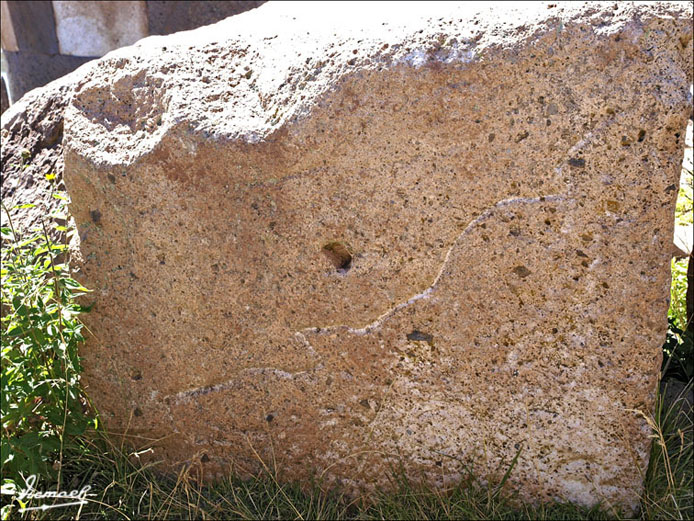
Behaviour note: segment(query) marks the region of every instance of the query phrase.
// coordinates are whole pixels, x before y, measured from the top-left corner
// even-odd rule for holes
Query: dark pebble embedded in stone
[[[430,342],[433,340],[433,336],[429,334],[417,330],[413,330],[411,333],[407,334],[407,339],[411,341],[421,341]]]
[[[527,267],[523,266],[515,266],[512,271],[521,278],[525,278],[531,274],[531,272]]]

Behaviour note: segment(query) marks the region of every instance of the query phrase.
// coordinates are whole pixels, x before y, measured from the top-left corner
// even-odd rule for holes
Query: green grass
[[[131,454],[114,445],[103,434],[92,440],[83,437],[71,447],[65,470],[70,488],[78,489],[89,483],[97,493],[81,510],[76,507],[34,513],[29,519],[73,519],[79,515],[80,519],[359,519],[597,519],[608,517],[598,510],[558,504],[544,507],[514,506],[506,499],[493,493],[496,487],[483,487],[471,476],[446,496],[434,489],[414,487],[404,479],[397,479],[396,492],[376,493],[370,502],[350,500],[337,494],[323,491],[316,484],[304,491],[296,484],[279,485],[272,470],[247,481],[229,479],[210,487],[202,487],[193,479],[194,469],[183,470],[175,479],[165,479],[155,473],[155,466],[141,466]]]
[[[670,305],[668,313],[668,318],[673,322],[675,326],[682,330],[686,329],[687,324],[686,313],[686,305],[685,298],[687,287],[687,273],[689,257],[678,259],[673,258],[671,261],[671,286]]]
[[[645,487],[641,505],[641,518],[646,519],[694,519],[694,476],[693,419],[691,412],[681,406],[687,393],[692,389],[694,382],[690,380],[680,393],[675,403],[667,404],[660,392],[657,398],[655,411],[653,416],[644,415],[651,430],[652,445],[648,470],[644,481]],[[671,381],[665,385],[674,385]]]
[[[675,223],[678,225],[694,224],[694,214],[692,210],[694,202],[694,172],[683,167],[682,173],[683,177],[683,182],[680,183],[676,205],[675,218]]]
[[[182,470],[175,478],[166,478],[157,473],[157,463],[142,464],[134,451],[115,445],[104,432],[93,432],[75,438],[64,451],[63,489],[79,489],[90,484],[92,494],[87,505],[23,514],[26,519],[192,519],[515,519],[541,520],[546,519],[620,519],[620,514],[599,507],[588,509],[569,504],[527,505],[500,491],[504,482],[483,485],[472,475],[466,476],[456,488],[445,494],[435,489],[414,486],[397,472],[393,473],[394,491],[386,493],[378,492],[368,501],[351,500],[334,492],[323,491],[316,483],[304,490],[296,484],[279,484],[271,467],[255,478],[245,481],[229,478],[211,486],[202,486],[195,481],[195,467]],[[660,397],[654,416],[645,415],[651,428],[654,441],[640,512],[637,519],[691,519],[694,514],[692,496],[692,421],[673,405],[666,407]],[[37,500],[26,505],[46,504],[46,500]],[[18,516],[16,505],[11,513]]]
[[[690,257],[685,256],[680,258],[672,258],[671,263],[671,280],[670,303],[668,314],[669,328],[665,344],[663,347],[664,355],[662,371],[664,376],[673,377],[685,381],[690,381],[694,376],[694,328],[687,321],[686,294],[688,285],[687,274]],[[676,205],[675,220],[676,225],[691,225],[694,218],[694,202],[692,198],[694,191],[694,176],[691,170],[683,168],[680,188]]]

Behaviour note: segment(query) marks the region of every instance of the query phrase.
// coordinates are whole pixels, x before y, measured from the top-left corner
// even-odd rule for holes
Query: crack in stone
[[[205,386],[176,393],[172,395],[168,395],[164,397],[165,401],[172,398],[179,404],[182,400],[187,400],[215,392],[219,392],[233,387],[238,382],[238,378],[235,378],[218,384]],[[273,374],[281,379],[286,379],[290,380],[302,374],[306,374],[311,370],[304,370],[293,373],[274,367],[255,367],[241,370],[239,374],[245,373],[256,374]]]
[[[310,327],[297,332],[306,340],[305,333],[322,335],[338,331],[345,331],[352,334],[363,336],[377,330],[383,325],[384,321],[397,312],[411,305],[417,301],[430,298],[444,273],[449,262],[451,254],[461,240],[472,230],[474,226],[488,219],[497,209],[518,204],[529,204],[550,201],[562,201],[566,197],[562,195],[549,195],[532,198],[511,198],[500,201],[471,221],[455,240],[448,250],[439,271],[432,284],[423,291],[415,295],[409,299],[389,309],[375,320],[360,328],[353,328],[346,325],[337,325],[322,327]],[[307,339],[306,343],[310,346]]]
[[[391,308],[372,322],[360,328],[353,328],[346,325],[338,325],[323,327],[309,327],[294,333],[295,338],[304,345],[310,354],[315,357],[317,353],[307,338],[305,334],[325,334],[340,330],[357,335],[366,335],[379,329],[390,316],[420,300],[427,299],[431,297],[443,275],[447,273],[446,269],[453,251],[458,246],[460,241],[478,224],[488,219],[497,209],[518,204],[531,204],[550,201],[561,201],[567,198],[562,195],[549,195],[532,198],[510,198],[498,202],[471,221],[459,235],[449,248],[444,259],[441,267],[432,284],[423,291],[413,296],[409,299]],[[173,398],[177,403],[183,401],[232,388],[239,378],[235,378],[218,384],[205,386],[166,396],[165,399]],[[246,368],[239,373],[264,374],[270,373],[282,379],[292,379],[299,375],[308,373],[308,370],[293,373],[272,367]],[[323,364],[318,364],[314,369],[321,368]]]
[[[315,350],[306,337],[302,332],[298,331],[293,335],[297,338],[297,340],[304,345],[308,351],[310,355],[315,357],[318,355],[317,354]]]

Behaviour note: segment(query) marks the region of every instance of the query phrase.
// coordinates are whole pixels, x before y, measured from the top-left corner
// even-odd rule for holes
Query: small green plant
[[[683,168],[682,174],[683,176],[683,181],[680,186],[676,205],[675,220],[676,225],[690,225],[694,223],[694,213],[692,209],[694,205],[694,173],[690,170]]]
[[[671,262],[671,271],[672,275],[668,319],[669,326],[665,343],[662,349],[664,353],[662,371],[662,378],[676,378],[682,381],[687,382],[694,378],[694,328],[687,320],[686,296],[688,284],[687,276],[689,257],[673,258]],[[694,217],[694,177],[691,170],[683,168],[681,181],[676,205],[675,218],[675,226],[686,226],[692,224]]]
[[[63,450],[68,438],[83,433],[90,424],[95,425],[88,402],[79,385],[81,366],[77,351],[78,345],[83,339],[81,323],[77,316],[86,309],[76,303],[76,298],[89,291],[69,275],[67,241],[74,231],[59,223],[68,221],[65,214],[66,196],[54,192],[53,196],[62,201],[59,212],[51,215],[36,229],[28,233],[16,228],[6,207],[1,207],[7,218],[1,229],[2,237],[1,300],[2,365],[0,387],[1,395],[0,404],[2,425],[1,454],[3,489],[24,487],[29,476],[34,475],[50,482],[57,482],[60,487]],[[66,243],[57,244],[51,236],[64,235]],[[12,505],[3,505],[3,519]]]
[[[664,355],[662,369],[662,379],[675,378],[684,382],[690,382],[694,377],[694,329],[690,328],[684,331],[678,327],[673,319],[670,319],[665,343],[663,347]]]
[[[668,312],[668,320],[681,330],[685,330],[687,325],[686,308],[686,295],[688,283],[687,279],[688,257],[680,259],[673,258],[671,262],[671,271],[672,277],[670,291],[670,306]]]
[[[694,329],[687,326],[686,308],[687,276],[688,258],[678,260],[672,259],[672,272],[671,295],[668,317],[669,326],[663,350],[664,354],[662,370],[662,378],[676,378],[682,381],[686,382],[694,378]]]

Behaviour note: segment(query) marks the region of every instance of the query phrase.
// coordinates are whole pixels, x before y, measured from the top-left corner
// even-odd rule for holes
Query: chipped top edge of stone
[[[118,49],[49,85],[52,89],[74,81],[66,114],[66,148],[99,166],[129,166],[155,149],[165,135],[181,128],[210,140],[258,143],[287,124],[308,116],[321,98],[349,75],[378,67],[420,67],[432,61],[462,66],[481,60],[490,49],[525,45],[560,26],[590,22],[598,35],[609,35],[642,18],[692,18],[692,5],[688,2],[647,3],[584,2],[516,2],[510,6],[482,2],[452,3],[448,2],[408,3],[406,9],[397,9],[392,2],[370,2],[368,18],[358,9],[364,4],[338,3],[325,4],[284,2],[269,4],[205,27],[165,36],[150,36],[129,47]],[[128,115],[127,103],[144,108]],[[20,106],[2,120],[2,126],[20,111]],[[37,96],[33,90],[20,103],[28,103]],[[430,52],[437,42],[437,52]],[[104,99],[110,102],[104,110]]]

